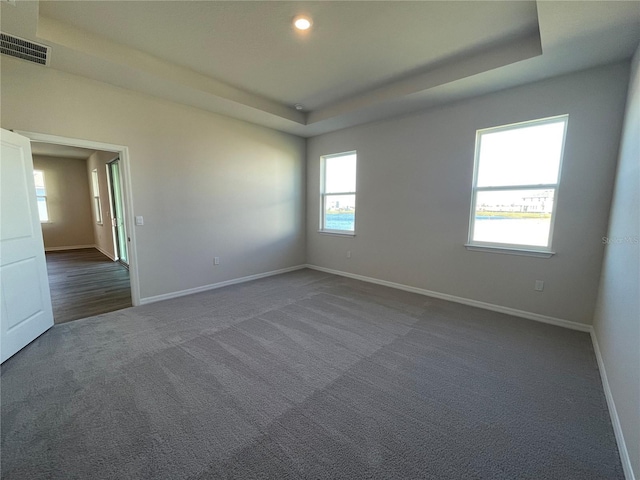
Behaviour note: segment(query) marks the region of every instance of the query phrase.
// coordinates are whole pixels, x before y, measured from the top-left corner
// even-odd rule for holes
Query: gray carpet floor
[[[624,479],[591,342],[587,334],[309,270],[302,271],[57,325],[1,366],[1,471],[3,479],[559,479]]]

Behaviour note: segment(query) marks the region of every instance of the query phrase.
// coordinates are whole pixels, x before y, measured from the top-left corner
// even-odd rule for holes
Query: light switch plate
[[[135,224],[139,226],[144,225],[144,221],[143,216],[136,216],[135,219]]]

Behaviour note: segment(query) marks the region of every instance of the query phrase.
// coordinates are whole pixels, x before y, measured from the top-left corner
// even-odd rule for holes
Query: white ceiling
[[[125,2],[114,8],[114,2],[47,2],[40,5],[40,14],[139,50],[284,104],[292,105],[299,102],[311,110],[407,75],[411,72],[465,51],[471,45],[486,45],[504,38],[537,31],[537,18],[535,2],[484,3],[376,2],[367,5],[357,2],[159,2]],[[307,34],[296,34],[290,22],[300,12],[308,13],[314,21],[313,30]]]
[[[90,2],[19,2],[14,6],[2,3],[2,31],[52,46],[51,67],[304,136],[309,136],[390,116],[630,57],[640,41],[640,3],[636,1],[617,2],[495,1],[282,2],[276,1],[104,1]],[[312,17],[314,24],[304,35],[293,31],[291,19],[302,12]],[[303,113],[292,108],[295,103],[304,104]]]

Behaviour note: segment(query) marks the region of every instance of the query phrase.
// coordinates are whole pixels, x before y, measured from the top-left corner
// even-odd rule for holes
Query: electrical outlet
[[[534,287],[535,291],[543,291],[544,287],[544,281],[540,280],[536,280],[535,282],[535,286]]]
[[[214,256],[214,265],[219,265],[220,263],[220,258],[216,256],[215,258]]]
[[[349,249],[347,252],[347,258],[351,258],[351,252]]]

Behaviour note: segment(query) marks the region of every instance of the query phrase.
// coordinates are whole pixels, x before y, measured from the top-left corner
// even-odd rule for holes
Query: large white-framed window
[[[38,209],[39,219],[41,223],[48,223],[49,219],[47,199],[47,192],[46,188],[44,171],[40,170],[34,170],[33,173],[36,192],[37,204]]]
[[[321,165],[320,206],[321,210],[320,221],[320,232],[338,234],[355,235],[356,199],[356,181],[357,155],[356,151],[321,156]]]
[[[101,201],[100,197],[99,180],[98,173],[97,169],[93,169],[91,173],[92,183],[92,193],[94,212],[95,219],[97,224],[102,225],[103,223]]]
[[[552,254],[552,243],[558,191],[560,180],[565,139],[568,120],[568,115],[559,116],[485,129],[477,131],[468,247],[482,247],[516,251],[538,252]]]

